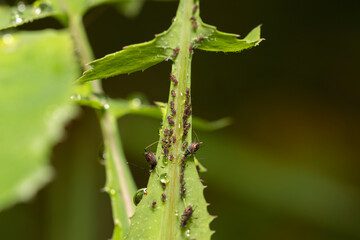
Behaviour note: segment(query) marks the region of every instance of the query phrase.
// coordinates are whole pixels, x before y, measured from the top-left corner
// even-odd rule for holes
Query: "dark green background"
[[[359,41],[360,37],[358,1],[264,1],[201,1],[201,13],[203,21],[216,26],[222,31],[238,33],[244,36],[256,25],[263,23],[263,36],[266,40],[258,47],[239,54],[211,53],[196,51],[193,60],[192,78],[193,114],[211,120],[227,116],[233,117],[233,126],[213,133],[197,132],[204,144],[197,155],[208,169],[207,173],[201,175],[206,185],[205,196],[210,205],[209,213],[219,216],[210,226],[217,231],[212,239],[341,240],[360,239],[360,215],[359,134],[360,130],[359,97]],[[51,160],[56,170],[55,179],[30,202],[17,205],[0,213],[0,239],[75,240],[109,239],[111,235],[112,225],[110,203],[107,195],[100,191],[105,182],[104,167],[99,163],[98,154],[101,144],[101,136],[95,115],[92,110],[83,108],[79,116],[67,125],[65,138],[54,149]],[[139,16],[133,19],[127,19],[117,12],[111,5],[101,6],[89,11],[84,20],[95,54],[97,58],[121,49],[125,45],[151,40],[155,34],[167,30],[176,11],[177,3],[162,3],[146,2]],[[166,101],[168,96],[170,63],[164,62],[143,72],[111,78],[104,81],[104,88],[108,96],[126,98],[134,92],[142,92],[150,102],[155,100]],[[148,174],[143,156],[143,147],[157,140],[157,134],[160,124],[158,120],[129,116],[118,121],[127,157],[134,175],[139,188],[146,186]],[[44,19],[21,28],[26,29],[59,28],[60,24],[52,19]]]

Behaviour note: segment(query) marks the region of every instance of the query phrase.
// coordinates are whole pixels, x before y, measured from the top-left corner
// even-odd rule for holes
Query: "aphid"
[[[186,150],[184,154],[185,158],[186,157],[190,154],[193,154],[199,149],[201,142],[194,142],[189,145],[189,146]]]
[[[197,165],[196,166],[197,171],[200,171],[200,167],[201,166]]]
[[[175,137],[174,135],[172,140],[174,144],[176,141],[176,136]]]
[[[182,147],[185,148],[186,148],[188,144],[187,140],[186,142],[184,142]]]
[[[187,96],[185,102],[188,103],[190,99],[189,96]]]
[[[166,196],[163,192],[162,194],[162,201],[165,202],[166,200]]]
[[[171,90],[171,95],[174,97],[176,97],[176,94],[174,90]]]
[[[180,181],[183,181],[184,179],[184,173],[181,173],[180,177]]]
[[[183,197],[186,191],[186,188],[182,188],[181,193],[181,197]]]
[[[189,128],[191,124],[189,123],[188,123],[184,126],[186,130],[187,129]]]
[[[168,140],[164,139],[162,139],[162,141],[165,145],[168,144]]]
[[[170,161],[173,161],[174,157],[172,153],[170,156]]]
[[[197,11],[198,7],[198,5],[196,4],[193,9],[193,13],[195,13]]]
[[[154,208],[156,204],[156,202],[155,200],[152,204],[152,208]]]
[[[164,189],[166,188],[166,184],[164,183],[162,183],[163,190]]]
[[[170,125],[173,126],[174,126],[175,122],[174,124],[174,121],[171,116],[168,116],[168,120]]]
[[[171,137],[173,134],[173,129],[170,129],[169,133],[169,137]]]
[[[203,40],[204,40],[204,37],[198,37],[200,38],[196,39],[196,42],[199,43]]]
[[[194,24],[192,25],[193,29],[196,29],[198,26],[196,21],[192,23]]]
[[[176,79],[175,76],[171,73],[170,72],[170,76],[173,81],[177,80]]]
[[[186,165],[185,161],[182,165],[181,170],[183,172],[186,166]]]
[[[193,52],[193,47],[194,46],[190,45],[189,50],[190,54],[194,53]]]
[[[176,114],[176,110],[174,109],[172,109],[172,116],[175,116]]]
[[[164,133],[165,138],[168,134],[169,130],[167,129],[166,130],[165,128]]]
[[[176,48],[172,50],[174,51],[174,52],[172,56],[170,57],[175,58],[176,57],[180,49],[181,48]]]
[[[169,156],[168,155],[169,150],[168,149],[166,145],[163,149],[165,157]]]
[[[185,228],[186,226],[187,221],[190,219],[193,213],[193,209],[192,209],[191,205],[190,205],[186,207],[183,214],[181,218],[181,222],[180,226]]]
[[[186,183],[184,182],[182,183],[180,188],[183,188],[184,187]]]
[[[186,137],[188,133],[187,129],[184,129],[183,134],[183,138],[187,138]]]
[[[190,92],[189,88],[187,88],[186,91],[186,95],[189,96]]]
[[[190,19],[192,21],[196,21],[196,19],[193,15]]]
[[[174,102],[172,101],[171,100],[170,105],[171,109],[174,109]]]

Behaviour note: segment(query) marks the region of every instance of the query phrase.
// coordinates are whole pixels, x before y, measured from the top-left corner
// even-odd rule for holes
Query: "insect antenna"
[[[147,147],[148,148],[156,143],[160,142],[158,141],[156,141],[152,143],[146,147],[144,149],[145,153],[147,151]]]

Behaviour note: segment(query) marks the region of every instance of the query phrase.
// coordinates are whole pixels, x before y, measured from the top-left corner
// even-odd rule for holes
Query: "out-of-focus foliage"
[[[69,101],[72,90],[72,82],[78,73],[75,60],[71,50],[73,46],[69,35],[64,32],[47,30],[39,32],[25,32],[12,35],[8,34],[2,35],[0,43],[0,107],[1,111],[0,126],[0,140],[1,144],[0,159],[0,209],[7,207],[18,201],[28,200],[42,186],[49,181],[52,175],[51,168],[47,166],[47,161],[50,155],[52,145],[62,136],[64,125],[75,113],[75,107]]]

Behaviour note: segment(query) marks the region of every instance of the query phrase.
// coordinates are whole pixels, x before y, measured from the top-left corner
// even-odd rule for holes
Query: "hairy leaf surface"
[[[0,126],[0,141],[1,145],[0,158],[0,210],[19,201],[27,200],[35,194],[37,190],[50,180],[52,175],[52,170],[47,164],[53,144],[57,142],[63,133],[63,128],[66,121],[74,115],[76,109],[69,101],[72,90],[72,82],[78,73],[75,60],[72,53],[73,46],[70,38],[66,32],[58,32],[48,30],[36,32],[22,33],[14,35],[3,35],[0,44],[0,107],[1,111]]]

